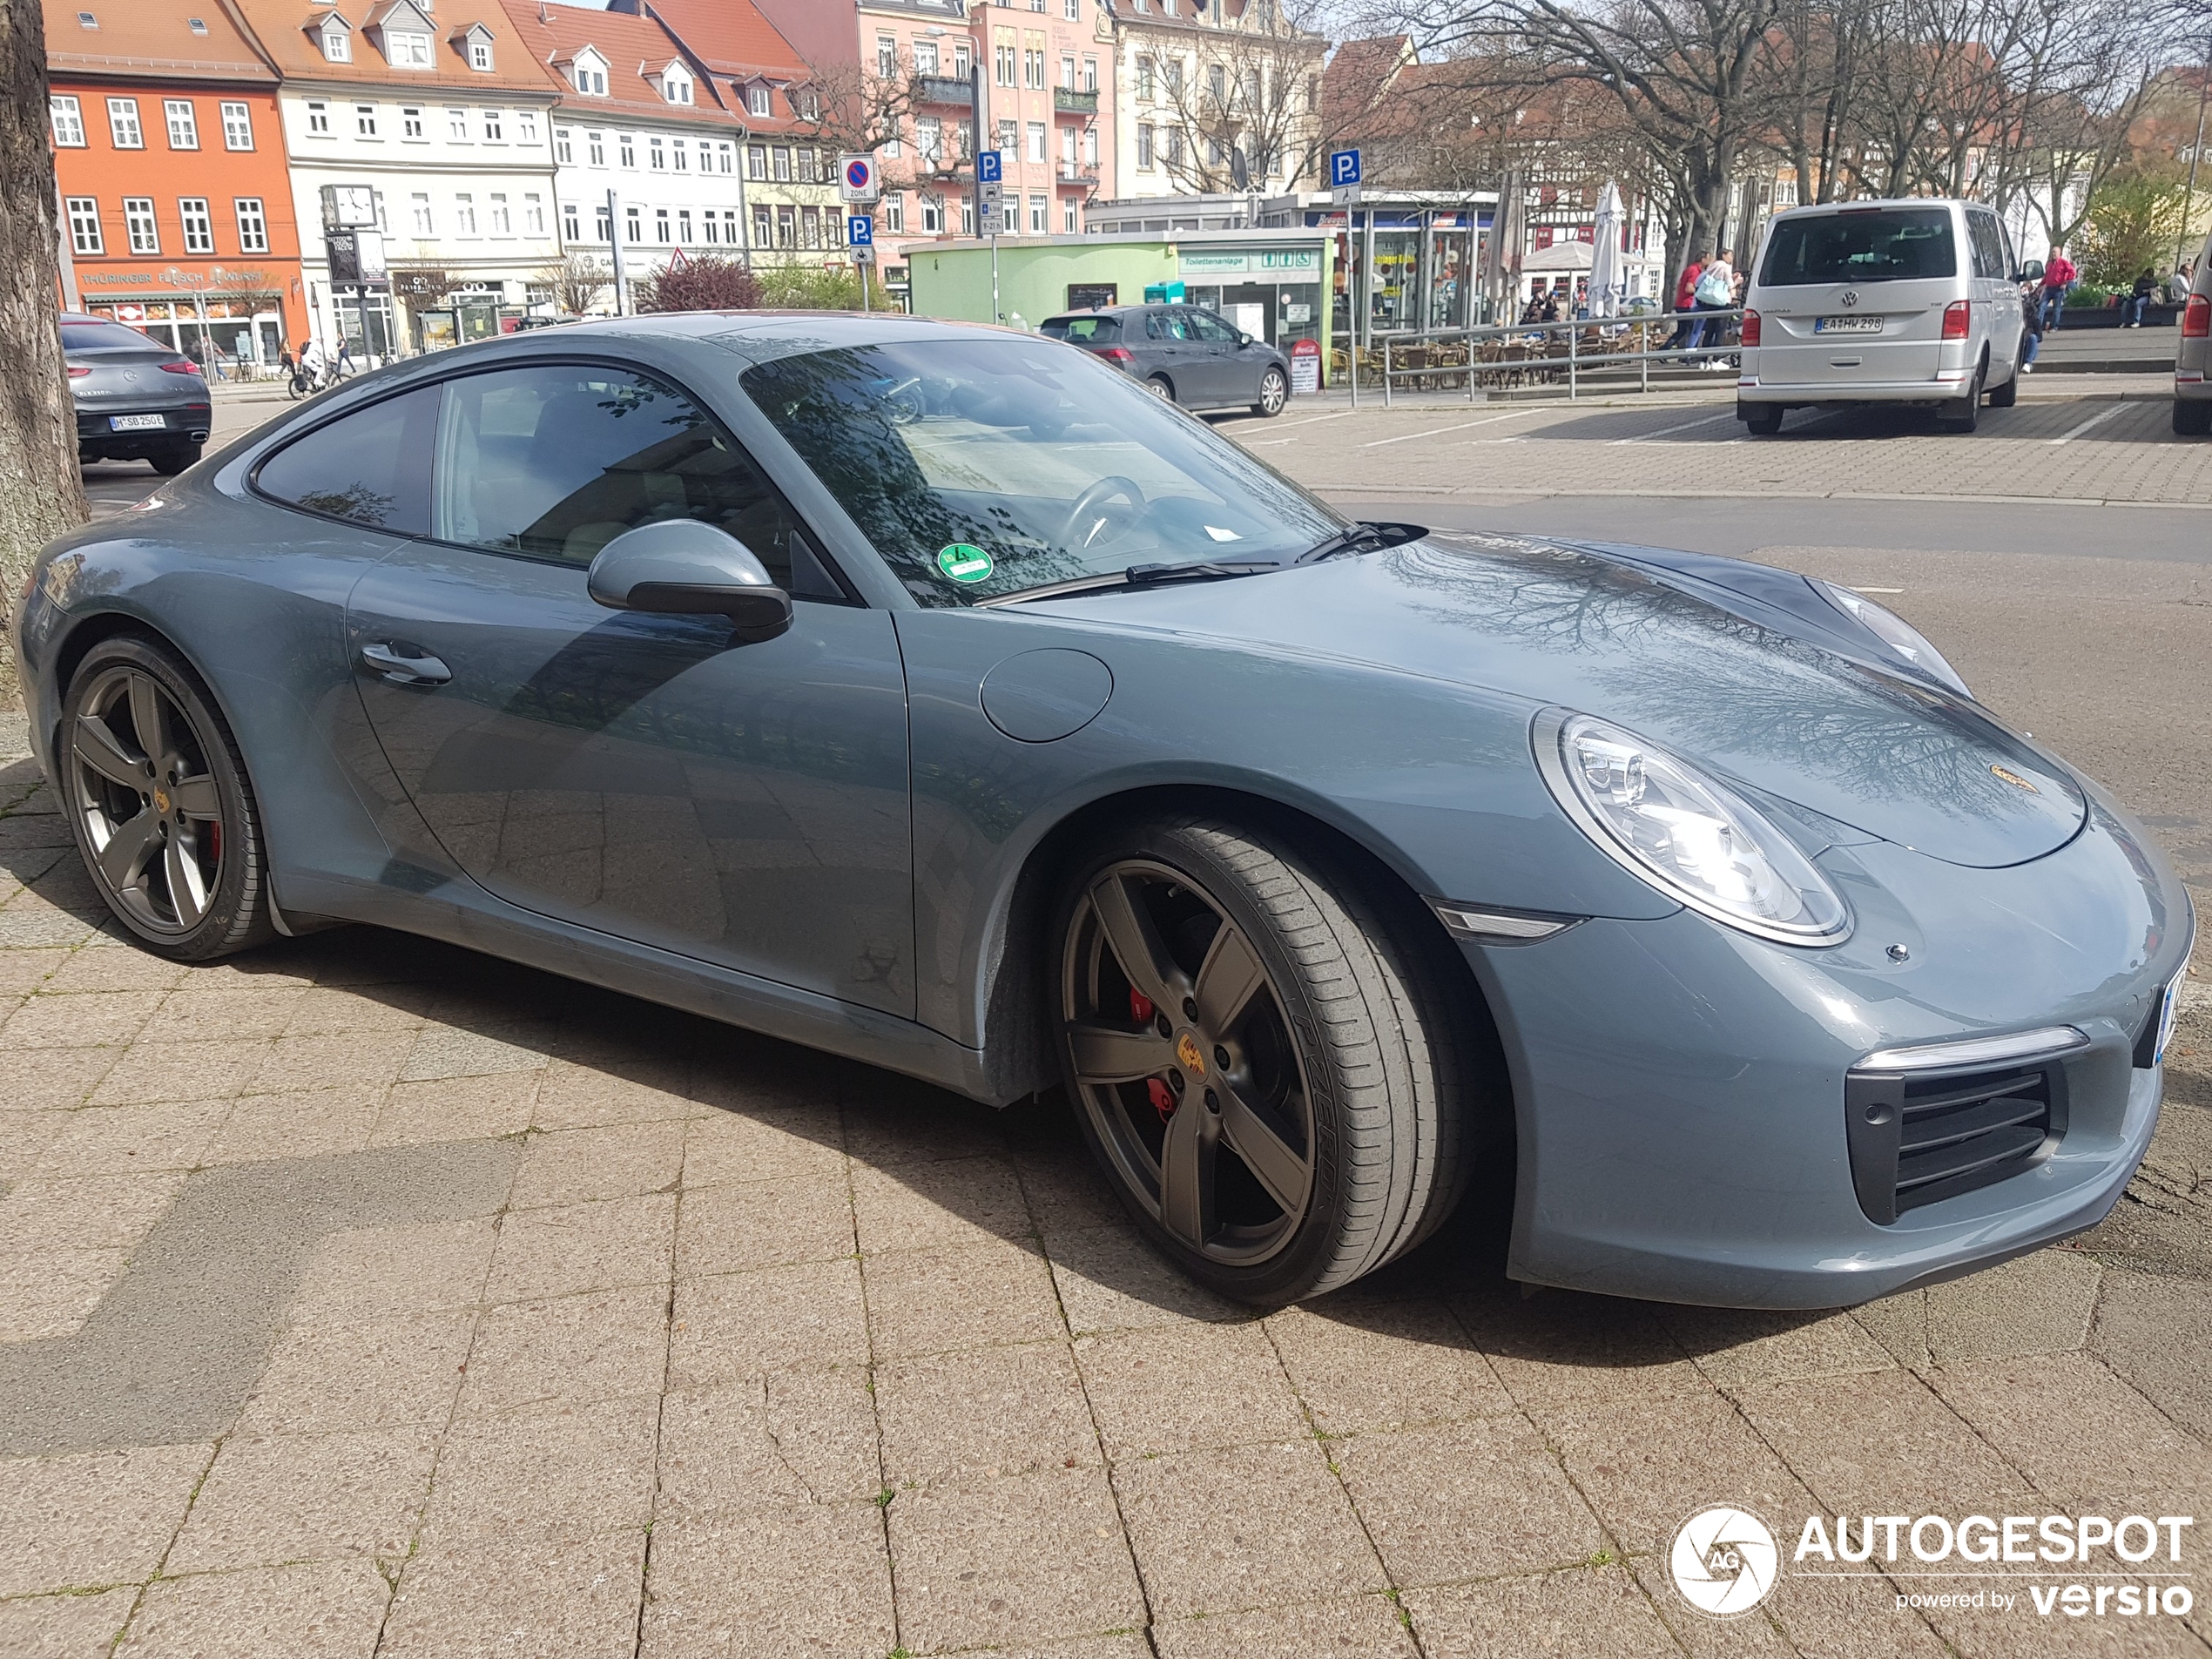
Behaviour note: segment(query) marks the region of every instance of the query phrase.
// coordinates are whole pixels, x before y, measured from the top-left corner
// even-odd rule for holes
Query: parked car
[[[2026,332],[2018,284],[2035,274],[2015,266],[2007,232],[1991,209],[1966,201],[1914,199],[1824,205],[1777,212],[1766,232],[1744,302],[1737,414],[1753,434],[1772,435],[1791,408],[1873,403],[1935,408],[1948,430],[1973,431],[1984,398],[1994,408],[2015,402]]]
[[[1982,709],[1932,644],[1868,598],[1779,570],[1688,554],[1357,523],[1084,354],[1035,337],[902,317],[685,314],[539,330],[398,363],[280,413],[120,519],[81,528],[39,554],[12,624],[32,738],[92,880],[122,931],[155,954],[202,961],[338,918],[438,937],[1009,1103],[1058,1085],[1134,1224],[1198,1280],[1261,1305],[1339,1287],[1404,1253],[1467,1199],[1510,1224],[1514,1278],[1622,1295],[1779,1308],[1848,1305],[2001,1260],[2092,1225],[2114,1204],[2149,1143],[2193,920],[2186,891],[2151,839],[2103,791]]]
[[[1290,361],[1280,350],[1243,333],[1204,307],[1184,304],[1149,304],[1109,307],[1048,318],[1039,332],[1087,350],[1136,379],[1157,395],[1195,410],[1244,406],[1264,417],[1279,415],[1290,396]]]
[[[2212,431],[2212,383],[2207,381],[2208,368],[2212,368],[2212,239],[2209,239],[2195,263],[2190,286],[2183,305],[2174,376],[2173,430],[2180,435],[2202,435]]]
[[[179,474],[199,458],[211,430],[212,408],[208,387],[199,365],[136,329],[97,316],[66,313],[59,320],[68,378],[76,409],[79,461],[146,459],[163,475]]]

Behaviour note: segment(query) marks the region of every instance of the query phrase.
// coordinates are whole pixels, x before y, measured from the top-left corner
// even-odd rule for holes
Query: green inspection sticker
[[[993,561],[987,551],[972,544],[956,543],[941,550],[936,561],[941,572],[950,580],[965,584],[988,579],[994,570]]]

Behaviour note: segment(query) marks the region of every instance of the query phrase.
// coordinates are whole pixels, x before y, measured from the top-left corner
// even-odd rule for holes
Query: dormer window
[[[468,60],[472,70],[481,72],[490,72],[494,67],[493,51],[489,40],[479,37],[470,39],[468,44]]]
[[[765,85],[755,84],[746,88],[745,98],[748,112],[756,117],[765,118],[771,115],[771,90]]]
[[[570,78],[577,91],[583,95],[595,97],[608,97],[608,81],[606,62],[593,48],[587,46],[577,54],[570,67]]]
[[[664,100],[671,105],[690,105],[694,102],[693,83],[691,75],[681,64],[672,64],[663,73],[661,89]]]
[[[432,44],[429,35],[414,31],[395,31],[387,30],[383,37],[388,62],[395,68],[428,70],[432,67]]]
[[[351,59],[350,27],[341,17],[333,12],[321,24],[319,30],[319,44],[326,61],[337,64],[349,63]]]

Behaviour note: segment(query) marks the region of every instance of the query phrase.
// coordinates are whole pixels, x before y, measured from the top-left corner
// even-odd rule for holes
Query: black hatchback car
[[[212,408],[208,387],[198,366],[172,348],[133,328],[99,317],[64,313],[60,320],[63,348],[75,408],[79,461],[148,459],[158,473],[173,476],[199,460],[211,431]]]
[[[1264,417],[1280,414],[1290,395],[1289,361],[1283,353],[1263,341],[1244,334],[1211,311],[1188,304],[1155,303],[1110,307],[1060,314],[1042,321],[1040,332],[1099,355],[1143,383],[1157,395],[1193,409],[1244,407]]]

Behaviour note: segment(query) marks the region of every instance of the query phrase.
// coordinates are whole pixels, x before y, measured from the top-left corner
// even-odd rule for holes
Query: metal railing
[[[1727,339],[1743,314],[1741,307],[1536,323],[1505,323],[1455,328],[1396,331],[1371,336],[1369,353],[1379,347],[1380,363],[1362,368],[1359,347],[1352,348],[1346,367],[1352,402],[1358,401],[1363,381],[1380,380],[1384,405],[1389,407],[1397,384],[1464,378],[1469,402],[1478,402],[1484,388],[1565,381],[1569,401],[1578,398],[1585,379],[1594,373],[1635,366],[1636,390],[1649,392],[1653,363],[1669,367],[1701,366],[1733,357],[1741,346]],[[1695,348],[1669,343],[1688,325],[1701,321],[1705,325]]]

